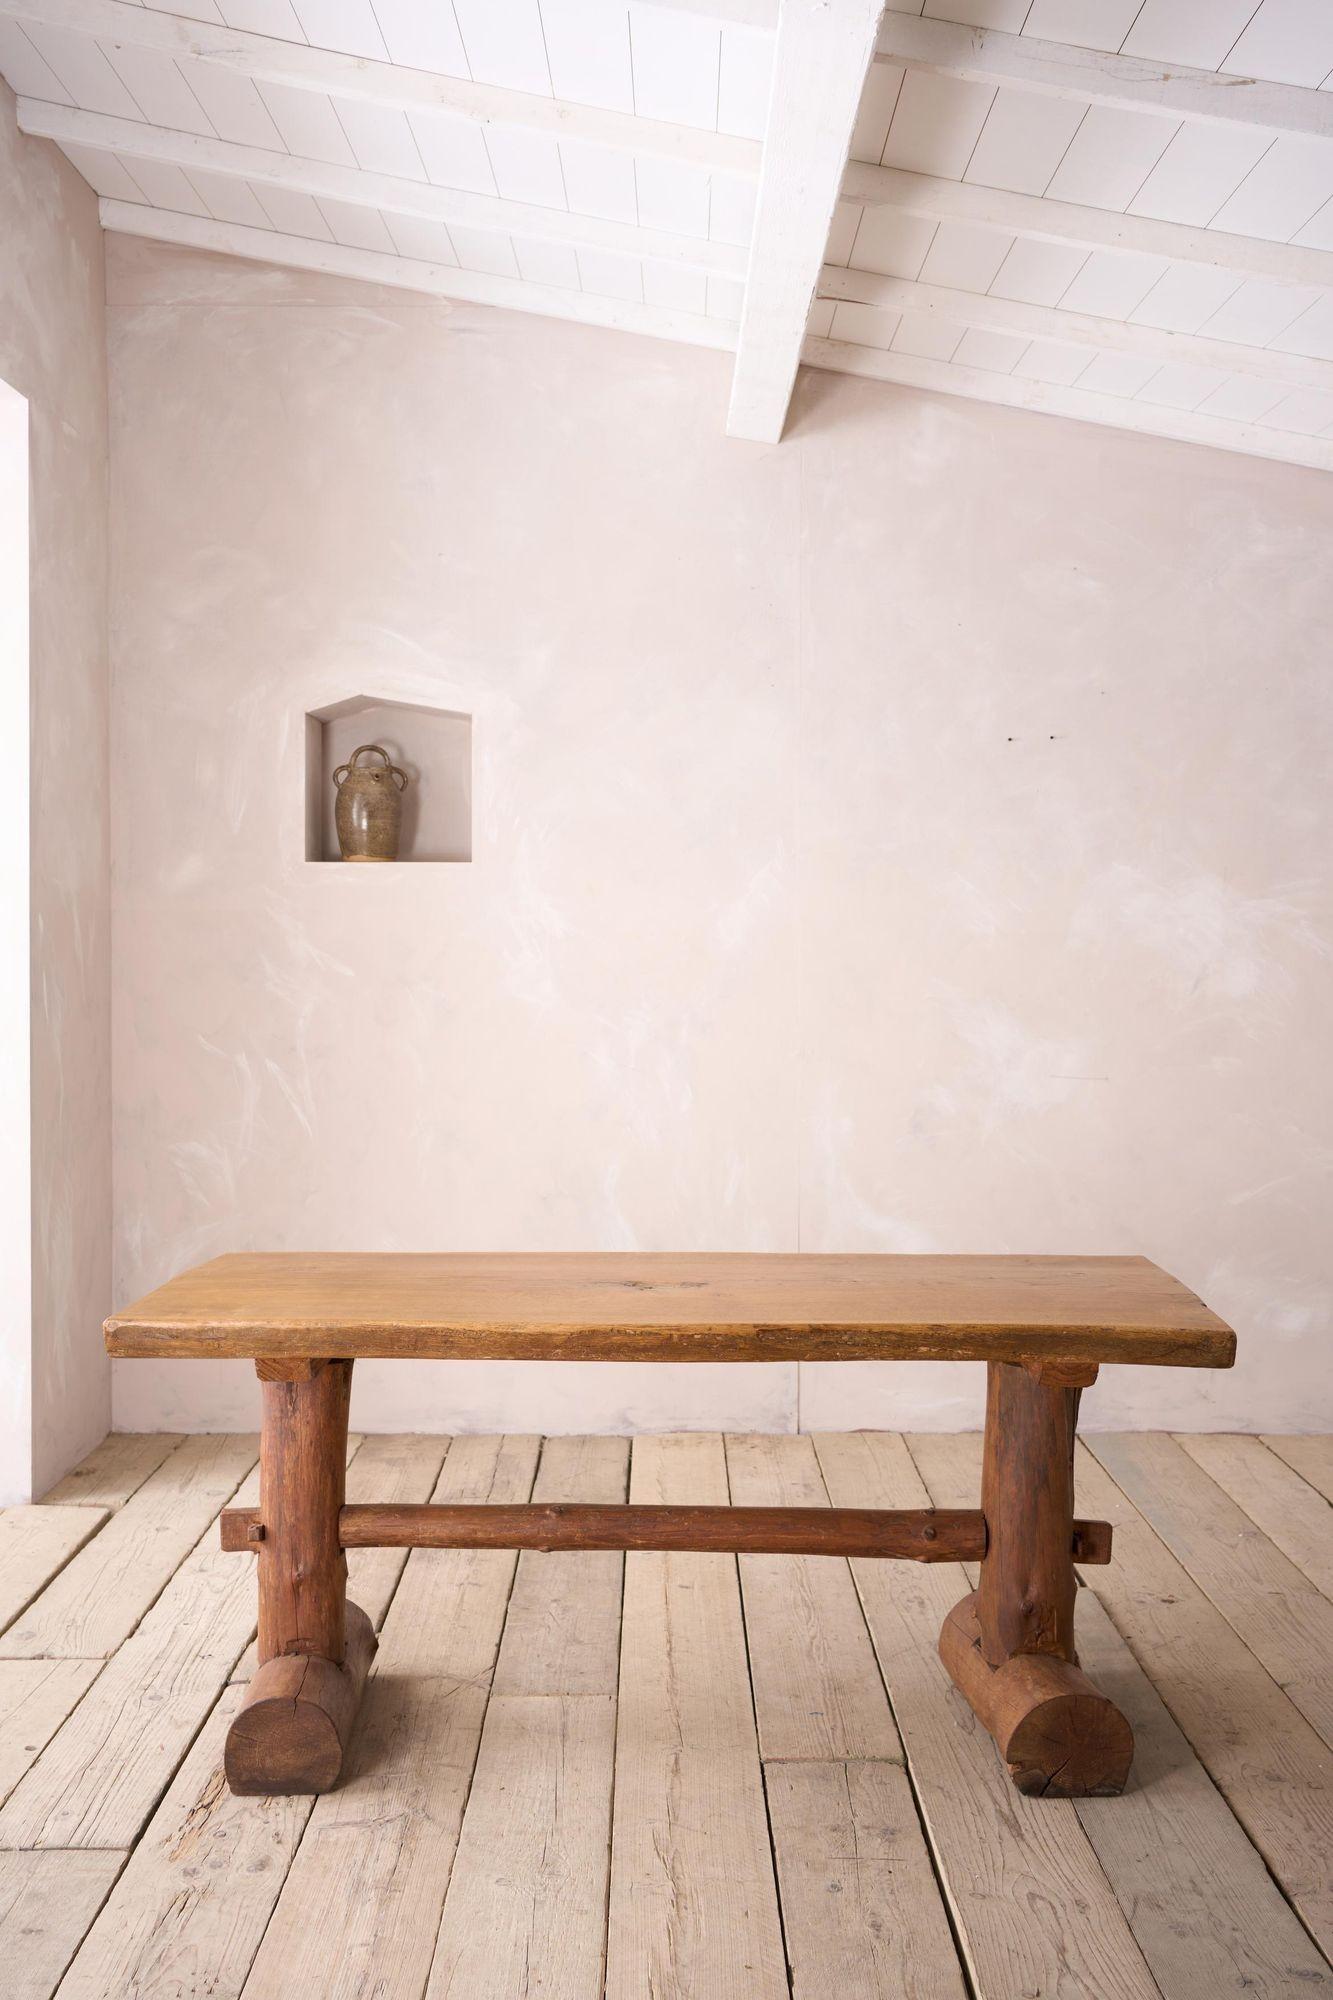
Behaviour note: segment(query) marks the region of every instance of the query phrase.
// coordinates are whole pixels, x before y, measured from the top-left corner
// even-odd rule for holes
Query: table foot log
[[[940,1656],[950,1676],[997,1745],[1017,1789],[1026,1795],[1065,1798],[1117,1795],[1124,1789],[1133,1755],[1133,1735],[1129,1723],[1112,1702],[1102,1695],[1074,1662],[1051,1654],[1016,1654],[995,1668],[983,1656],[974,1592],[958,1604],[944,1622],[939,1641]]]
[[[257,1669],[244,1702],[231,1723],[225,1743],[224,1770],[231,1792],[244,1796],[324,1793],[336,1784],[377,1640],[368,1616],[350,1601],[345,1614],[345,1656],[341,1665],[319,1655],[295,1653],[274,1657]]]

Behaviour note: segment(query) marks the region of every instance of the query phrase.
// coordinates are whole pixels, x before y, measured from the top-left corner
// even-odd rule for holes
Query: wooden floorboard
[[[75,1554],[109,1518],[104,1508],[48,1508],[44,1506],[19,1506],[0,1510],[0,1633],[10,1626],[56,1577]]]
[[[1079,1801],[1074,1808],[1166,2000],[1192,2000],[1197,1996],[1273,1999],[1320,1984],[1327,1970],[1317,1950],[1149,1680],[1095,1595],[1085,1589],[1076,1608],[1080,1660],[1093,1682],[1125,1712],[1135,1732],[1135,1760],[1130,1788],[1119,1799]],[[912,1436],[907,1443],[937,1505],[960,1505],[959,1495],[978,1491],[981,1440],[973,1436]]]
[[[1109,1433],[1093,1436],[1087,1446],[1326,1743],[1333,1748],[1333,1604],[1255,1525],[1245,1513],[1171,1437],[1160,1433]]]
[[[105,1522],[92,1542],[81,1549],[0,1638],[0,1657],[106,1658],[128,1637],[257,1460],[257,1436],[203,1435],[186,1439]],[[72,1517],[72,1510],[61,1508],[59,1518]]]
[[[1333,1600],[1333,1505],[1258,1437],[1220,1434],[1188,1434],[1177,1437],[1176,1441],[1327,1599]]]
[[[1333,1435],[1265,1435],[1261,1441],[1329,1502],[1333,1505]]]
[[[214,1517],[225,1502],[257,1503],[252,1439],[113,1436],[36,1505],[0,1518],[0,1904],[0,1992],[6,2000],[291,2000],[826,2000],[1273,2000],[1332,1991],[1333,1775],[1328,1662],[1333,1644],[1333,1441],[1134,1433],[1093,1439],[1078,1452],[1079,1511],[1115,1522],[1113,1563],[1085,1571],[1077,1622],[1082,1663],[1133,1721],[1138,1750],[1124,1797],[1066,1803],[1022,1799],[935,1656],[939,1622],[969,1582],[962,1568],[797,1557],[396,1550],[351,1552],[349,1587],[382,1632],[342,1787],[321,1799],[233,1799],[222,1782],[221,1745],[253,1664],[254,1563],[220,1551]],[[773,1505],[975,1505],[980,1439],[859,1433],[824,1437],[524,1438],[352,1438],[348,1497],[369,1500],[651,1500]]]
[[[412,1550],[384,1621],[343,1783],[317,1801],[245,1987],[246,2000],[284,2000],[306,1993],[356,2000],[422,1993],[426,1984],[486,1713],[490,1680],[501,1638],[517,1558],[508,1552]],[[539,1456],[537,1439],[466,1437],[451,1444],[432,1498],[439,1502],[523,1501],[529,1497]]]
[[[638,1552],[627,1557],[622,1634],[606,2000],[643,2000],[643,1995],[708,1994],[711,2000],[770,2000],[789,1992],[771,1853],[735,1556]],[[700,1433],[681,1437],[634,1439],[630,1498],[642,1502],[723,1504],[729,1499],[723,1439]]]
[[[1029,1799],[1015,1792],[988,1736],[950,1682],[935,1647],[943,1618],[969,1587],[957,1565],[890,1564],[857,1559],[852,1567],[897,1718],[925,1823],[977,2000],[1014,2000],[1014,1995],[1097,1995],[1102,2000],[1153,2000],[1160,1990],[1072,1803]],[[929,1495],[901,1437],[861,1432],[817,1437],[815,1446],[834,1504],[898,1508],[929,1505]]]

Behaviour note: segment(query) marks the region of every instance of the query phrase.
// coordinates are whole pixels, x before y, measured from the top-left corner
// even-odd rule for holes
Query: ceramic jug
[[[397,859],[402,817],[402,795],[409,781],[406,774],[393,764],[381,744],[358,746],[349,761],[336,768],[332,777],[336,788],[335,821],[342,860],[355,862],[387,862]],[[383,759],[383,767],[360,764],[359,759],[373,755]]]

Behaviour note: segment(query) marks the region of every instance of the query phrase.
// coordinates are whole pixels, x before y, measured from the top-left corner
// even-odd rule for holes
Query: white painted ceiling
[[[178,0],[172,9],[126,0],[0,0],[0,69],[19,97],[22,128],[55,140],[100,196],[106,227],[234,254],[738,351],[730,428],[745,437],[779,437],[798,357],[808,364],[1333,468],[1333,0],[904,0],[877,20],[877,0],[781,0],[612,0]]]

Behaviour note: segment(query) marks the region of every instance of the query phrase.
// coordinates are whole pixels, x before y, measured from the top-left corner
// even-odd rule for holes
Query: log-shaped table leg
[[[1016,1364],[989,1365],[982,1503],[988,1538],[978,1589],[953,1609],[940,1634],[940,1654],[949,1673],[1001,1750],[1018,1790],[1028,1794],[1067,1797],[1117,1794],[1124,1788],[1133,1751],[1132,1730],[1123,1715],[1079,1670],[1074,1646],[1073,1449],[1079,1390],[1041,1379]]]
[[[259,1668],[228,1732],[223,1766],[232,1792],[248,1795],[322,1792],[336,1783],[376,1640],[366,1614],[346,1601],[346,1562],[337,1525],[345,1497],[345,1469],[352,1362],[332,1361],[290,1367],[282,1380],[264,1379],[260,1467],[262,1536],[257,1545],[259,1598],[258,1639]]]

